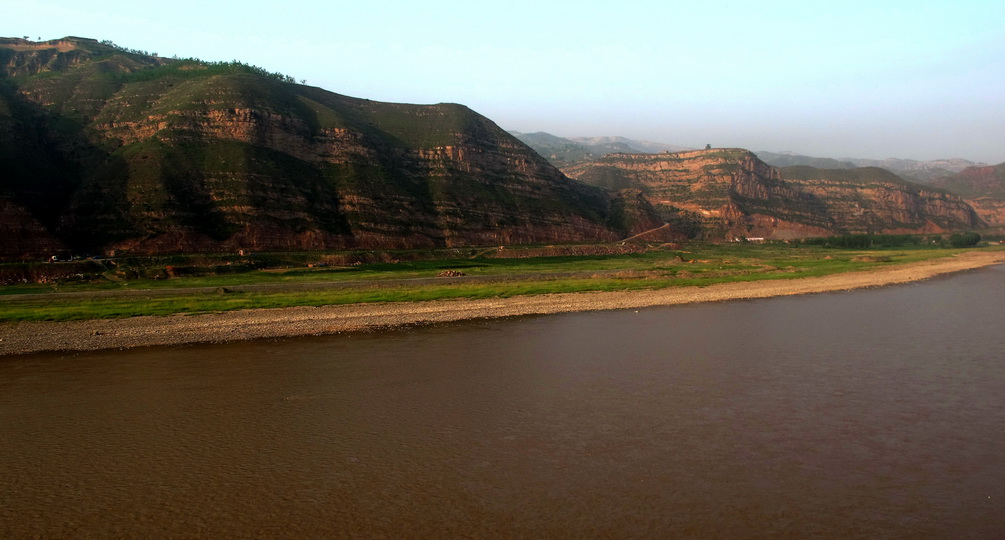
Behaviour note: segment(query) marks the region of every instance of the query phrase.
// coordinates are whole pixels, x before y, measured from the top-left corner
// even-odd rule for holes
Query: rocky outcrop
[[[589,163],[563,169],[568,175],[589,184],[616,190],[629,188],[641,190],[667,221],[677,224],[695,236],[716,240],[755,237],[782,239],[850,233],[934,233],[978,227],[982,225],[973,210],[958,197],[945,192],[911,184],[882,169],[831,170],[802,167],[779,169],[766,164],[749,151],[738,149],[710,149],[675,153],[651,154],[612,154]]]
[[[249,66],[160,59],[91,40],[71,38],[52,42],[0,41],[0,65],[4,66],[0,97],[10,114],[0,114],[0,160],[15,172],[0,180],[0,193],[33,216],[45,208],[46,215],[35,220],[49,236],[76,251],[126,251],[147,253],[249,249],[280,250],[417,247],[616,240],[662,224],[644,199],[631,202],[570,180],[533,151],[487,119],[458,104],[406,105],[356,99],[293,83]],[[18,157],[30,152],[35,162],[51,164],[44,174]],[[39,176],[51,177],[47,184],[60,189],[39,188]]]

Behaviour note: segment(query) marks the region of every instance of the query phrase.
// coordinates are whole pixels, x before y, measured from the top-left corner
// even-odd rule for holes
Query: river
[[[679,537],[919,537],[990,538],[1005,534],[1005,265],[887,288],[748,301],[478,321],[360,334],[63,355],[0,357],[0,537],[581,537],[652,538]]]

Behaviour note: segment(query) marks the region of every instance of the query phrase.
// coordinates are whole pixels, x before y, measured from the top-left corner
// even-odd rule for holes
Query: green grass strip
[[[149,315],[160,316],[183,313],[208,313],[247,309],[387,302],[413,302],[450,299],[476,299],[557,293],[640,290],[682,286],[707,286],[717,283],[821,276],[947,256],[950,250],[883,251],[895,262],[856,262],[851,259],[863,252],[786,250],[746,247],[730,251],[720,248],[710,248],[701,253],[690,253],[690,257],[709,258],[696,263],[670,264],[667,253],[634,257],[572,258],[564,262],[555,257],[545,261],[519,259],[494,267],[509,270],[487,275],[505,276],[511,272],[545,271],[533,278],[484,283],[436,284],[414,286],[366,286],[317,290],[189,293],[145,295],[141,293],[110,297],[64,298],[59,293],[22,300],[11,297],[0,305],[0,321],[62,321],[120,318]],[[600,271],[623,270],[624,276],[600,274],[590,277],[548,278],[547,271]],[[388,268],[366,270],[374,279],[410,275],[416,270],[387,264]],[[222,276],[228,279],[222,282],[200,278],[193,280],[169,280],[157,285],[166,286],[173,282],[192,287],[193,283],[234,285],[242,283],[233,276]]]

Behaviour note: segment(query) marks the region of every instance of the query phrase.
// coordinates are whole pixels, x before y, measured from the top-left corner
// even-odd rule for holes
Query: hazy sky
[[[168,2],[90,0],[85,2],[35,0],[4,6],[0,36],[51,39],[72,35],[111,40],[124,47],[206,60],[242,60],[342,94],[384,101],[419,103],[460,102],[489,117],[505,129],[570,136],[618,135],[688,146],[736,146],[755,150],[790,151],[825,157],[900,158],[926,159],[957,157],[992,163],[1005,162],[1005,0],[737,1],[696,0],[688,2],[625,0],[614,2],[536,0],[481,3],[471,1],[324,1],[184,0]]]

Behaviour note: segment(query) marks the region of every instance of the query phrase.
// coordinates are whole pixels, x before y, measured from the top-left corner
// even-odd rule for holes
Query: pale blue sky
[[[0,25],[1,36],[51,39],[71,35],[111,40],[124,47],[207,60],[242,60],[338,93],[377,100],[415,103],[460,102],[489,117],[505,129],[548,132],[564,136],[618,135],[689,146],[736,146],[756,150],[789,151],[827,157],[900,158],[926,159],[957,157],[992,163],[1005,163],[1005,1],[729,1],[707,0],[686,2],[629,0],[614,2],[537,0],[482,4],[466,0],[335,2],[292,0],[280,3],[230,0],[158,2],[93,0],[86,2],[37,0],[5,6]]]

